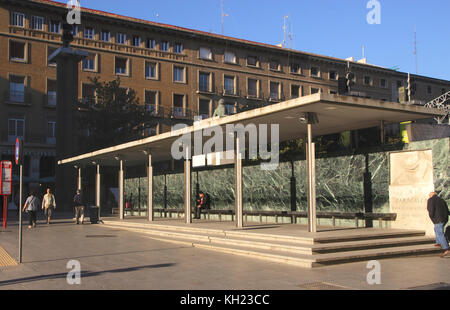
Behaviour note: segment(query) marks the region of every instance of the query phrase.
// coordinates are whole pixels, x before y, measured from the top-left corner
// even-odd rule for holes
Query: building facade
[[[407,74],[357,61],[339,59],[198,31],[87,9],[81,9],[81,25],[77,25],[74,30],[73,48],[87,51],[90,55],[79,64],[79,99],[84,102],[95,102],[95,92],[89,78],[97,77],[102,81],[110,81],[120,77],[123,88],[131,88],[135,90],[139,99],[154,115],[156,125],[142,133],[143,137],[169,131],[175,123],[192,122],[195,115],[205,118],[212,116],[220,98],[225,98],[227,114],[232,114],[243,109],[262,106],[318,92],[338,93],[338,78],[345,75],[349,67],[355,75],[355,86],[353,90],[365,97],[396,102],[399,98],[398,88],[407,84]],[[62,16],[68,12],[65,4],[46,0],[16,1],[0,0],[0,100],[0,152],[2,159],[13,159],[13,144],[17,136],[24,137],[25,153],[25,174],[31,182],[41,183],[54,176],[56,155],[56,64],[47,62],[48,57],[58,48],[62,46]],[[412,84],[415,91],[414,100],[425,103],[450,90],[450,81],[412,75]]]

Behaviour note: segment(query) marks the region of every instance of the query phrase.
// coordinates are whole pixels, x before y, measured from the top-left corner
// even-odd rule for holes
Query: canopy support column
[[[120,160],[120,165],[118,177],[119,189],[119,219],[122,220],[124,219],[124,175],[123,164],[123,160]]]
[[[307,193],[308,207],[307,211],[308,215],[308,232],[314,233],[317,231],[316,218],[316,195],[315,172],[315,145],[312,141],[312,126],[308,121],[307,128],[307,146],[306,150],[307,152],[306,156],[307,164]]]
[[[100,166],[98,163],[96,166],[96,170],[95,189],[95,204],[98,208],[98,216],[100,220],[101,210],[101,181]]]
[[[154,221],[153,202],[153,174],[152,159],[152,155],[148,153],[148,157],[147,176],[148,180],[147,184],[148,188],[147,204],[148,216],[148,221],[152,222]]]
[[[191,199],[191,169],[190,150],[190,146],[186,145],[185,161],[184,168],[185,193],[185,223],[187,224],[191,224],[192,222]]]
[[[82,188],[82,182],[81,167],[78,167],[78,171],[77,186],[77,190],[81,190]]]
[[[242,175],[243,171],[242,164],[242,151],[244,151],[240,149],[240,138],[238,134],[235,139],[236,144],[235,161],[235,205],[236,227],[239,228],[243,228],[243,209],[242,188]]]

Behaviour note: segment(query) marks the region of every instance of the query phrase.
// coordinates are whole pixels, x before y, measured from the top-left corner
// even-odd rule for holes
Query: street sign
[[[21,165],[23,162],[23,144],[22,140],[18,137],[17,139],[16,137],[15,148],[15,164],[17,165]]]
[[[12,173],[12,162],[10,161],[1,161],[0,182],[0,195],[11,195],[11,191]]]

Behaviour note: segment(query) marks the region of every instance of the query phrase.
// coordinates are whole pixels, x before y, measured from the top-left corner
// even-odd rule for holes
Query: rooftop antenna
[[[289,36],[288,34],[289,38],[289,48],[292,49],[293,36],[291,24],[291,22],[289,19]]]
[[[224,17],[229,16],[228,14],[224,13],[223,6],[223,0],[221,0],[221,34],[224,35]]]
[[[362,48],[362,59],[365,59],[365,47],[363,43]]]
[[[286,20],[290,17],[288,16],[283,16],[284,23],[283,26],[284,37],[282,45],[283,48],[286,47],[286,41],[287,31]]]
[[[417,43],[416,28],[416,24],[414,27],[414,50],[415,60],[416,74],[418,74],[418,62],[417,47]]]

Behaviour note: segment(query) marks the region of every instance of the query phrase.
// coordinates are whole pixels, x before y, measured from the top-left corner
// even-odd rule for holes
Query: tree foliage
[[[143,137],[145,129],[153,125],[155,122],[149,110],[148,112],[144,105],[140,105],[135,90],[121,87],[121,81],[118,79],[108,82],[102,82],[97,78],[89,78],[95,89],[96,100],[86,100],[79,103],[78,116],[78,131],[80,134],[80,144],[84,151],[87,149],[97,149],[119,144],[138,139]]]

